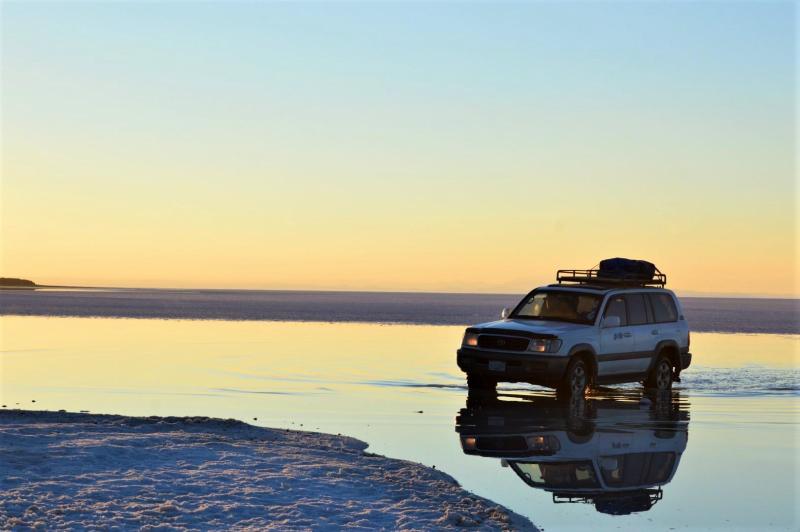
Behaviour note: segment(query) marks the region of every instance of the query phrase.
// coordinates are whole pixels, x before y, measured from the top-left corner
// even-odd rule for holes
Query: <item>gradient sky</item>
[[[26,277],[41,283],[134,286],[357,289],[520,292],[551,279],[557,267],[591,267],[601,258],[619,255],[650,259],[669,275],[669,286],[681,293],[797,295],[796,78],[796,10],[793,2],[551,3],[91,3],[21,3],[2,2],[2,249],[0,275]]]

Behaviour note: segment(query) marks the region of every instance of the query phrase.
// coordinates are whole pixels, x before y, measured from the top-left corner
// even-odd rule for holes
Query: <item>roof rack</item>
[[[600,269],[561,269],[557,271],[556,281],[560,284],[587,285],[597,285],[613,287],[655,287],[662,288],[666,285],[667,277],[656,268],[655,273],[651,279],[646,279],[634,274],[629,274],[610,277],[600,277]]]
[[[594,504],[597,511],[603,513],[614,515],[625,515],[649,510],[659,501],[663,499],[663,491],[661,487],[656,488],[634,489],[629,491],[584,493],[576,492],[552,492],[552,499],[555,504],[568,503],[581,503]]]

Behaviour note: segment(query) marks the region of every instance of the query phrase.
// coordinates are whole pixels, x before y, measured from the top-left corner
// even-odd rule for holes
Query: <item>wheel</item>
[[[488,390],[492,391],[496,389],[497,384],[497,380],[493,379],[492,378],[474,374],[467,374],[467,384],[469,389],[480,390]]]
[[[568,439],[571,443],[578,444],[584,444],[590,442],[594,434],[593,426],[587,425],[574,430],[569,428],[566,433]]]
[[[655,365],[651,373],[645,382],[645,386],[651,388],[661,391],[670,390],[673,382],[673,369],[672,364],[666,356],[661,355],[657,360]]]
[[[679,426],[677,423],[673,424],[665,423],[659,423],[654,431],[654,437],[661,439],[670,439],[674,438],[679,430]]]
[[[570,397],[583,397],[587,388],[589,376],[588,369],[585,361],[580,358],[574,358],[569,362],[565,375],[564,380],[558,390],[563,394]]]
[[[567,436],[570,442],[578,444],[586,443],[591,440],[594,433],[594,424],[588,418],[590,409],[586,399],[582,396],[575,395],[568,398],[566,429]]]

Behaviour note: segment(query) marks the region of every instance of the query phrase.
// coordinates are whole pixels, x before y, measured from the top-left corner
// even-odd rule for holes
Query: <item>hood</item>
[[[584,330],[594,326],[590,325],[579,324],[557,321],[529,320],[500,320],[478,324],[470,328],[481,329],[487,328],[496,329],[505,329],[505,330],[558,336],[578,330]]]

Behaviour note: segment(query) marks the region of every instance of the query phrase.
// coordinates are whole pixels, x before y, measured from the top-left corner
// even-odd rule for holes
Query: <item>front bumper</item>
[[[460,369],[466,373],[492,377],[502,382],[525,382],[548,386],[554,386],[560,383],[565,373],[569,358],[565,356],[548,356],[525,353],[512,353],[463,347],[457,351],[457,362]],[[489,362],[504,362],[504,370],[500,371],[489,370]]]

